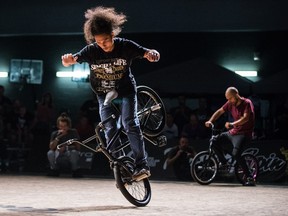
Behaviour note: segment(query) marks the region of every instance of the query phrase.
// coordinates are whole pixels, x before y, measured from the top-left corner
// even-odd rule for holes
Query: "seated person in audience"
[[[47,154],[48,159],[50,166],[50,171],[47,176],[59,176],[60,172],[59,172],[61,168],[66,168],[68,167],[72,169],[72,177],[78,178],[82,176],[79,167],[80,149],[80,145],[75,143],[68,146],[64,146],[57,150],[57,145],[65,142],[71,139],[75,139],[79,140],[79,136],[76,129],[72,128],[72,124],[71,120],[66,113],[62,113],[57,119],[57,124],[58,130],[52,132],[49,146],[50,148]]]
[[[195,155],[196,153],[193,148],[189,145],[189,140],[186,136],[181,136],[179,140],[179,144],[171,149],[169,153],[168,154],[166,161],[168,166],[173,166],[174,173],[178,180],[184,181],[188,181],[193,179],[190,173],[190,165],[191,161]]]
[[[178,106],[174,107],[171,108],[170,111],[174,118],[174,122],[177,126],[178,127],[178,131],[181,132],[183,128],[184,125],[189,122],[189,118],[191,113],[192,113],[192,109],[186,104],[186,96],[182,95],[179,95],[178,98]]]
[[[163,130],[163,135],[165,135],[167,139],[173,139],[178,137],[178,128],[176,124],[174,122],[174,118],[172,114],[171,113],[167,113],[166,115],[167,119],[166,117],[166,122],[165,126]]]
[[[190,120],[189,123],[185,124],[183,127],[182,132],[181,130],[181,135],[187,136],[189,138],[190,142],[193,140],[198,139],[202,139],[206,138],[206,133],[207,129],[204,124],[202,126],[199,122],[199,120],[196,114],[192,113],[190,116]]]

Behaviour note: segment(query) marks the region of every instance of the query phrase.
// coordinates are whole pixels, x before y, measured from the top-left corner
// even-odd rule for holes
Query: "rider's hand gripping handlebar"
[[[213,131],[214,128],[214,125],[211,121],[207,121],[206,124],[210,125]]]

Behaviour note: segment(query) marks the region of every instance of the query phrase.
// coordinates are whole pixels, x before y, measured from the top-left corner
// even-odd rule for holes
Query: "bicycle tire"
[[[117,184],[117,187],[121,192],[126,199],[132,204],[138,207],[142,207],[147,205],[150,202],[151,198],[151,188],[150,183],[148,178],[143,179],[139,181],[132,180],[132,169],[130,168],[134,167],[134,164],[132,158],[128,157],[123,157],[117,161],[113,168],[114,174],[115,179]]]
[[[252,154],[248,153],[245,153],[241,155],[241,158],[244,158],[251,174],[255,181],[256,181],[259,173],[259,166],[257,158]],[[239,163],[236,163],[235,166],[235,175],[237,180],[242,184],[244,184],[246,181],[246,176],[244,173],[242,168]]]
[[[159,96],[154,90],[149,87],[145,86],[138,86],[137,89],[137,111],[140,112],[146,108],[159,104],[160,104],[161,108],[156,110],[152,111],[152,114],[149,116],[138,116],[143,133],[147,135],[147,136],[154,137],[160,134],[163,130],[165,126],[166,118],[166,112],[165,107],[163,102]]]
[[[197,153],[193,160],[191,164],[191,174],[193,179],[198,183],[202,185],[207,185],[211,183],[215,178],[217,174],[218,170],[218,160],[214,157],[216,156],[210,155],[209,151],[204,151]]]

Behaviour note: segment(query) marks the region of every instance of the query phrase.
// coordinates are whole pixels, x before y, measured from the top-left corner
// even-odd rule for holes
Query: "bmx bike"
[[[191,165],[191,174],[194,180],[198,183],[202,185],[207,185],[213,182],[220,171],[225,173],[229,173],[234,172],[236,178],[240,183],[244,185],[247,177],[244,172],[242,167],[237,161],[233,159],[231,154],[227,151],[223,150],[222,154],[224,154],[227,160],[227,164],[221,164],[217,155],[214,149],[213,142],[220,131],[215,129],[213,124],[211,122],[211,127],[212,133],[209,145],[209,150],[200,152],[193,158]],[[253,178],[255,182],[259,173],[259,167],[257,159],[253,154],[249,153],[241,153],[241,159],[246,162],[248,169]]]
[[[116,115],[119,114],[119,110],[116,105],[113,103],[115,110],[115,114],[113,114],[108,118],[97,124],[94,135],[82,141],[71,139],[56,146],[59,148],[66,145],[70,145],[77,143],[89,149],[94,152],[102,152],[107,157],[115,179],[116,181],[116,186],[127,200],[132,204],[139,207],[145,206],[151,201],[151,190],[150,183],[148,178],[137,180],[132,177],[134,169],[134,159],[127,154],[130,150],[130,143],[127,138],[127,136],[122,126],[119,127],[110,141],[107,144],[103,134],[105,130],[105,124],[110,121],[117,121]],[[166,111],[163,102],[157,93],[152,89],[146,86],[137,86],[137,113],[140,123],[144,139],[156,146],[161,147],[167,144],[166,136],[160,135],[165,125],[166,115]],[[96,139],[96,148],[91,148],[88,144]],[[114,149],[110,148],[116,141],[118,145]],[[114,156],[119,155],[121,156]]]

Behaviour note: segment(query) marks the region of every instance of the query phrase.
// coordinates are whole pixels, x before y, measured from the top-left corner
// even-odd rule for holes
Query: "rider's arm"
[[[249,121],[250,113],[245,112],[239,119],[233,122],[228,123],[230,124],[230,127],[234,127],[245,124],[245,123]]]
[[[210,127],[210,122],[212,123],[216,121],[223,113],[225,113],[224,109],[222,107],[218,109],[211,117],[207,122],[205,122],[206,127]]]

